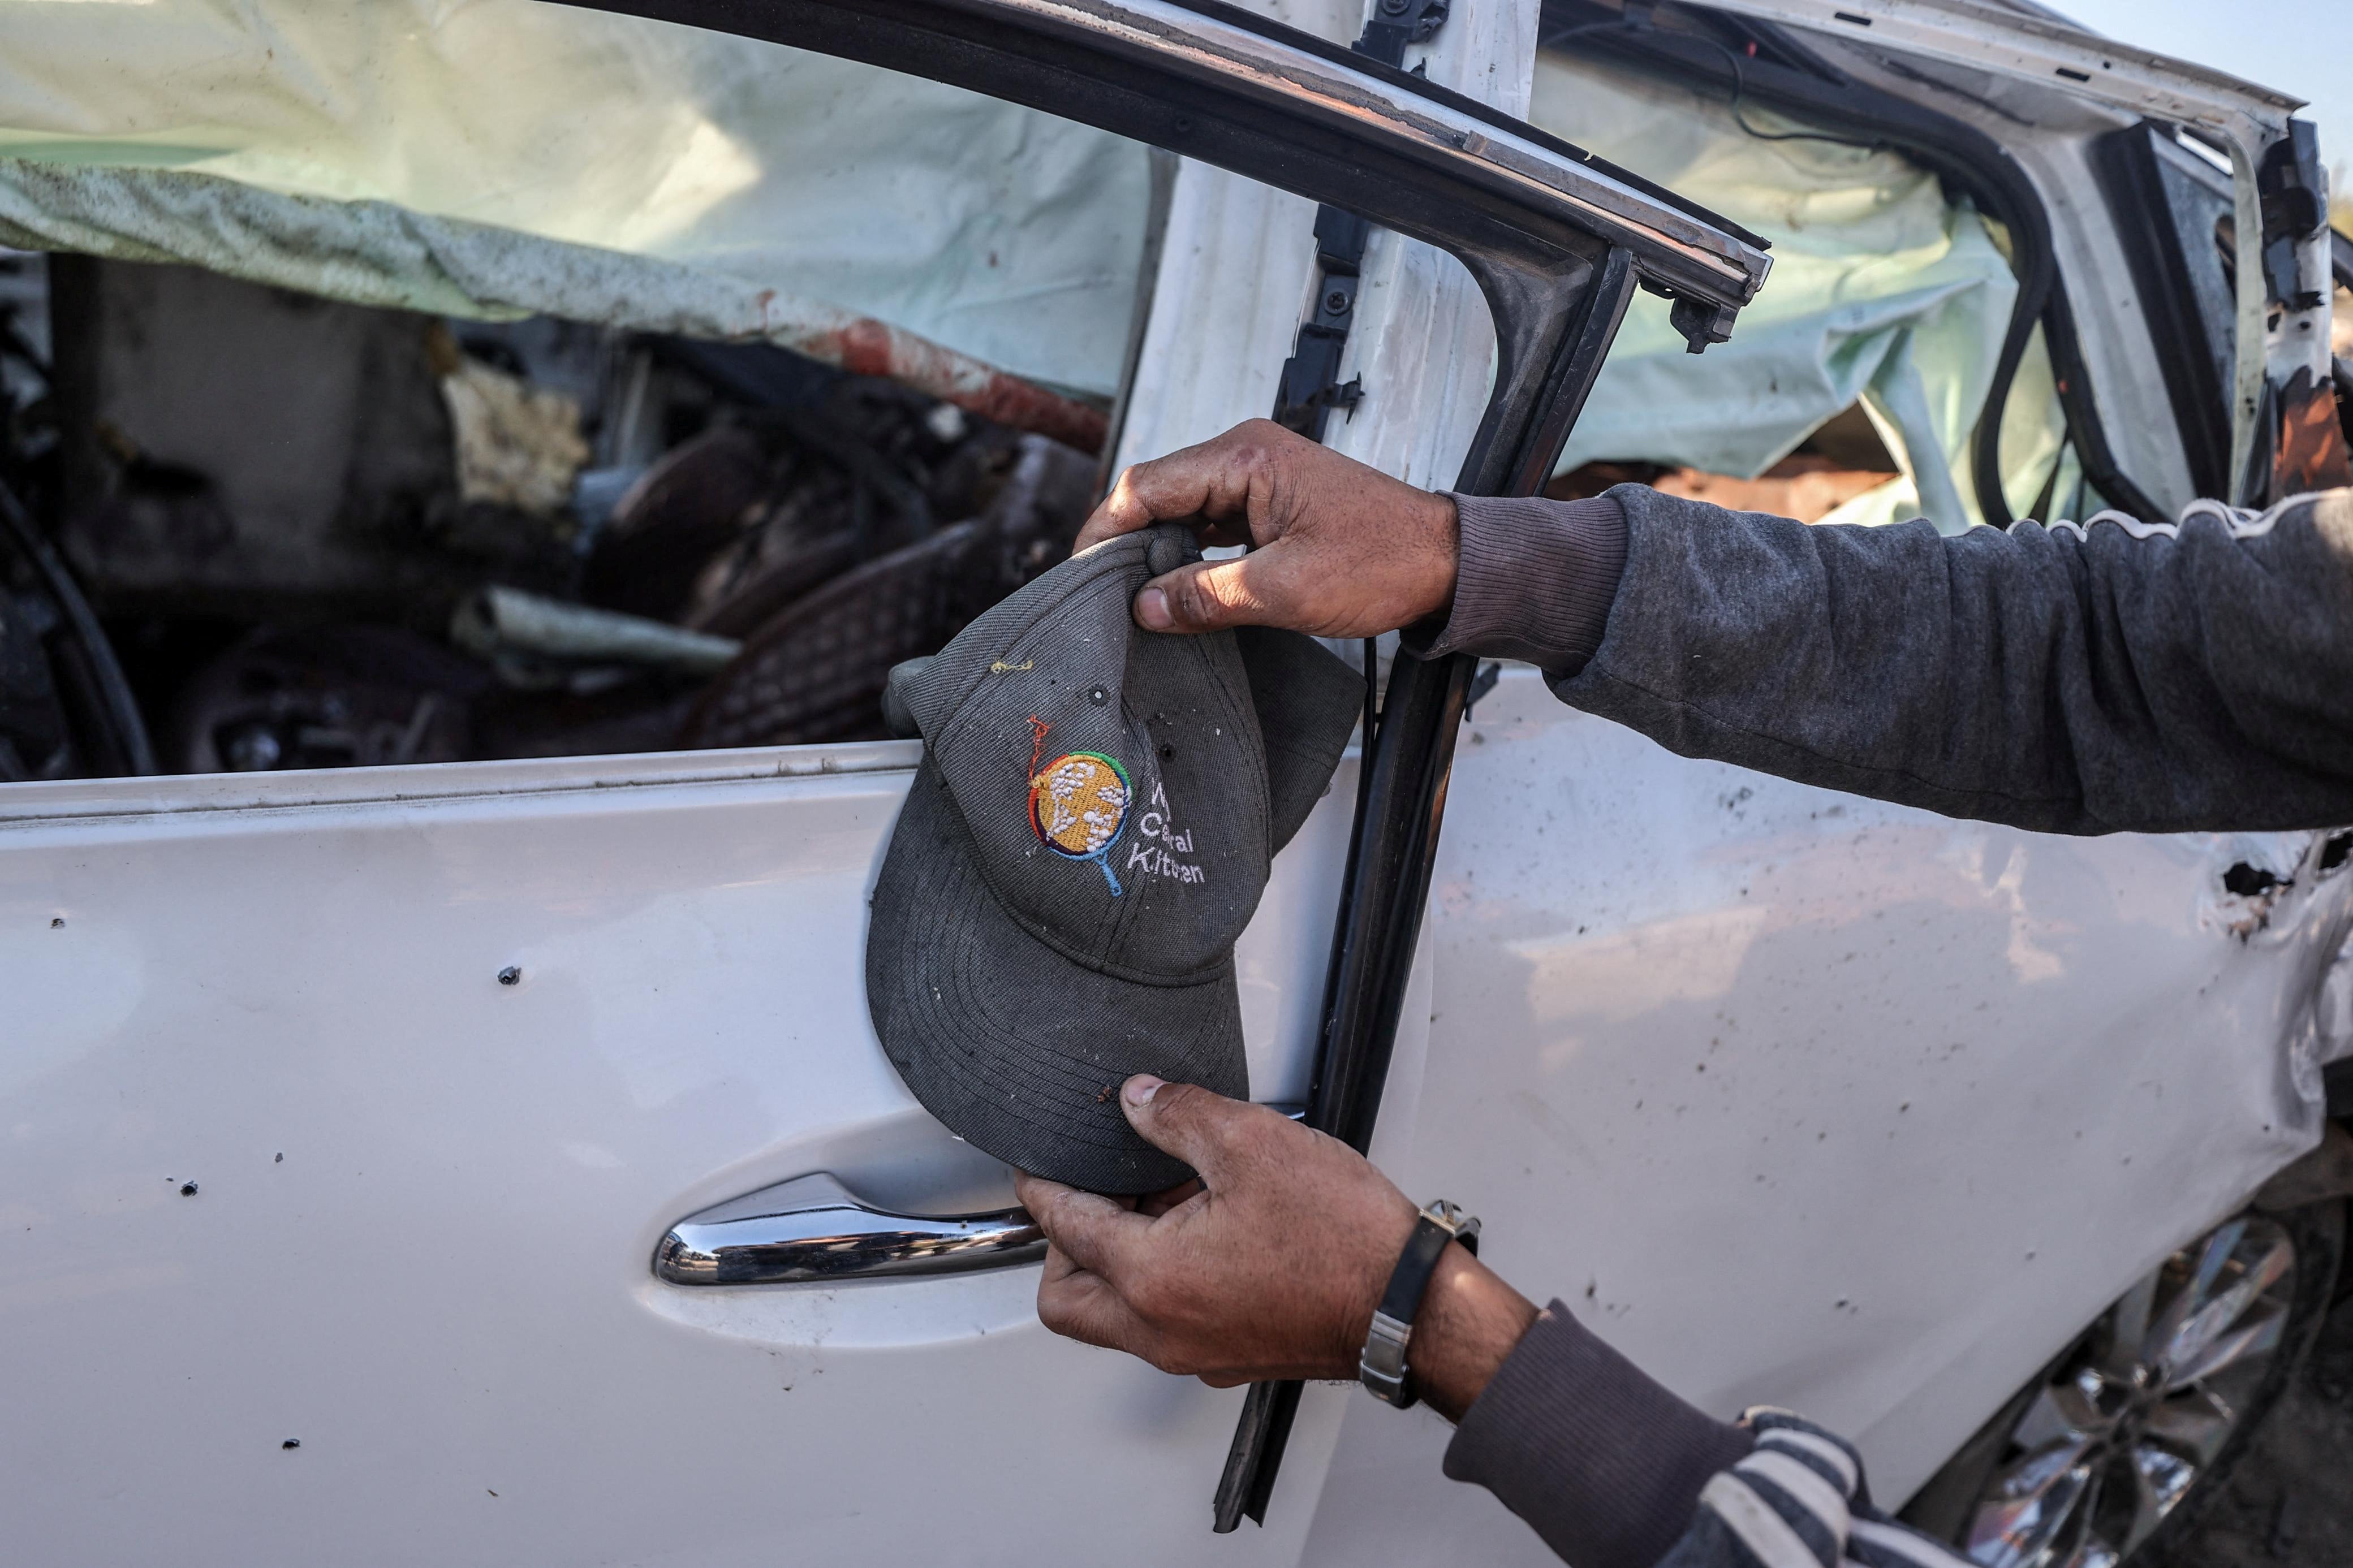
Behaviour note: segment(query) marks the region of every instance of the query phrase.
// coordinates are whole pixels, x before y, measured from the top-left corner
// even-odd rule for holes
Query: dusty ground
[[[2168,1568],[2343,1568],[2353,1563],[2353,1300],[2339,1305],[2325,1328],[2302,1377],[2266,1426],[2221,1497],[2169,1561]]]

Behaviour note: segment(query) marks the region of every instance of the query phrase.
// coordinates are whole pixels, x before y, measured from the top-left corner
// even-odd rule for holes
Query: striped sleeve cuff
[[[1974,1568],[1949,1548],[1889,1521],[1869,1502],[1859,1456],[1843,1439],[1788,1412],[1761,1408],[1745,1414],[1741,1423],[1755,1435],[1755,1450],[1705,1483],[1688,1530],[1659,1563],[1660,1568]]]
[[[1539,1316],[1465,1415],[1444,1458],[1448,1477],[1482,1484],[1531,1525],[1552,1551],[1578,1568],[1976,1568],[1950,1548],[1895,1522],[1871,1502],[1859,1454],[1842,1438],[1787,1411],[1756,1407],[1733,1426],[1714,1421],[1662,1387],[1586,1330],[1556,1300]]]
[[[1423,658],[1459,653],[1528,661],[1556,676],[1579,671],[1600,644],[1626,559],[1627,522],[1620,503],[1608,495],[1573,501],[1454,496],[1459,523],[1460,552],[1454,597],[1446,623],[1433,634],[1418,629],[1406,637],[1407,651]]]

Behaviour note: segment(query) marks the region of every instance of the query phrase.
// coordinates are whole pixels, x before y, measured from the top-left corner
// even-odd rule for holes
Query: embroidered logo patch
[[[1123,891],[1105,858],[1124,829],[1134,793],[1127,773],[1116,760],[1100,753],[1086,752],[1063,754],[1036,770],[1030,780],[1029,806],[1033,829],[1045,847],[1068,858],[1094,861],[1103,871],[1115,897]]]

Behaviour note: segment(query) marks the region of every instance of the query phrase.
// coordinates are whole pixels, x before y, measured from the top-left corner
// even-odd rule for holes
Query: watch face
[[[1449,1232],[1451,1237],[1475,1256],[1481,1223],[1477,1217],[1465,1213],[1459,1205],[1441,1199],[1433,1202],[1421,1210],[1422,1216]]]

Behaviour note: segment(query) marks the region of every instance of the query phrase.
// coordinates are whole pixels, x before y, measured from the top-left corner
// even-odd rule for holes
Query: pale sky
[[[2190,60],[2309,100],[2301,115],[2317,122],[2325,163],[2348,172],[2340,185],[2353,184],[2353,0],[2042,0],[2045,4],[2091,30]]]

